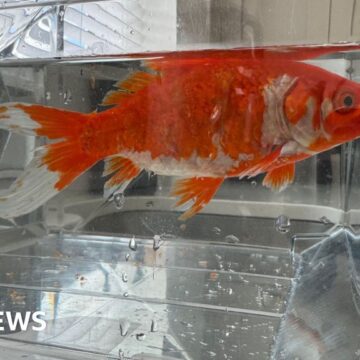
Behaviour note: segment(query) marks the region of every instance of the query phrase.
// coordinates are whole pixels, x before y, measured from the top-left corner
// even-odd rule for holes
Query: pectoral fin
[[[282,191],[290,184],[294,181],[295,173],[295,163],[290,163],[274,169],[268,172],[265,177],[263,181],[263,185],[272,189],[273,190]]]
[[[140,173],[141,169],[135,165],[132,161],[126,158],[119,156],[115,156],[105,160],[105,165],[104,169],[103,176],[107,176],[113,174],[111,178],[105,183],[105,189],[110,189],[116,187],[120,185],[126,181],[130,181]]]
[[[195,201],[189,210],[188,210],[179,217],[179,220],[185,220],[196,214],[198,212],[209,202],[216,192],[222,183],[224,179],[220,178],[198,177],[200,178],[191,178],[177,181],[171,194],[171,195],[178,196],[179,200],[176,204],[176,206],[180,206],[192,200]]]

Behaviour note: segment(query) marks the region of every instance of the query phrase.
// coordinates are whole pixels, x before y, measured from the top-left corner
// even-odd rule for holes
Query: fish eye
[[[345,107],[352,107],[354,100],[353,102],[353,97],[350,95],[346,95],[343,99],[343,103]]]
[[[337,112],[348,112],[354,109],[354,108],[356,104],[355,94],[349,91],[345,91],[347,92],[341,92],[339,95],[335,96],[334,103],[334,108],[335,108]]]

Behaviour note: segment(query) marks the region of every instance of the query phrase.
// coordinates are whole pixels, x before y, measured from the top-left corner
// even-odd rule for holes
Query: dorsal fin
[[[130,96],[136,92],[141,90],[160,77],[158,75],[143,71],[137,71],[124,80],[122,80],[116,83],[115,86],[118,90],[112,90],[108,92],[105,96],[103,100],[102,105],[115,105],[120,104],[123,99]]]

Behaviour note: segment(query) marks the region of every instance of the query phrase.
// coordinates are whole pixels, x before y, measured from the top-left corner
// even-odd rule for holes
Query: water
[[[104,183],[110,178],[102,176],[104,165],[101,161],[86,171],[68,188],[46,203],[46,207],[16,220],[17,226],[27,231],[22,235],[8,222],[0,222],[4,229],[3,238],[13,245],[10,258],[7,247],[0,253],[2,284],[21,292],[20,296],[6,289],[0,289],[8,306],[14,304],[24,309],[44,309],[55,324],[56,345],[51,339],[35,339],[40,343],[83,351],[83,344],[75,339],[69,340],[56,330],[67,317],[74,320],[87,336],[87,352],[108,356],[109,350],[122,348],[120,358],[135,356],[142,352],[160,358],[164,353],[173,352],[178,359],[186,352],[190,358],[269,359],[283,313],[294,303],[287,304],[295,270],[288,253],[290,235],[298,233],[324,233],[341,219],[356,222],[356,215],[345,215],[345,191],[339,184],[346,186],[351,195],[347,201],[348,211],[355,209],[358,199],[356,171],[341,174],[340,167],[352,160],[355,170],[359,159],[353,147],[346,151],[354,156],[349,160],[341,150],[337,149],[297,164],[295,182],[281,193],[271,191],[262,186],[263,175],[253,179],[232,179],[224,182],[211,203],[198,215],[186,221],[177,220],[182,213],[173,209],[175,198],[169,195],[174,178],[142,172],[122,193],[104,192]],[[98,57],[69,60],[27,61],[0,64],[0,79],[4,84],[0,93],[1,101],[37,103],[84,113],[105,110],[101,103],[108,90],[114,89],[115,82],[144,67],[141,59],[105,58]],[[33,147],[44,145],[44,140],[30,137],[13,136],[7,145],[0,164],[2,188],[6,188],[19,172],[31,159]],[[317,63],[339,73],[348,67],[350,61],[341,55]],[[354,69],[353,76],[358,77],[360,67],[354,53],[348,55]],[[34,239],[23,244],[18,249],[12,239]],[[102,143],[109,143],[116,134],[110,130]],[[96,321],[87,324],[88,314],[96,314]],[[149,135],[136,141],[152,142],[150,127]],[[303,251],[315,244],[309,242],[298,247]],[[324,291],[320,280],[311,287]],[[55,273],[53,267],[55,263],[65,266]],[[62,294],[60,298],[54,298],[54,288]],[[86,281],[77,280],[75,274],[81,274]],[[219,334],[219,342],[208,338]],[[57,236],[59,229],[64,229],[62,237]],[[166,234],[166,246],[162,246],[165,237],[157,234]],[[157,127],[163,130],[176,128],[172,127]],[[45,237],[44,226],[50,235]]]
[[[102,99],[108,90],[112,90],[116,81],[125,78],[139,69],[145,69],[143,60],[135,58],[130,60],[125,58],[95,59],[87,58],[76,61],[63,60],[65,61],[52,60],[31,62],[24,61],[20,64],[3,63],[0,74],[3,78],[4,86],[10,89],[10,101],[21,101],[32,103],[41,103],[56,107],[69,109],[85,113],[89,113],[95,110],[100,111],[104,109],[101,105]],[[342,195],[335,196],[329,201],[327,185],[319,189],[319,196],[315,197],[292,188],[285,195],[284,202],[292,201],[329,206],[337,206],[337,198]],[[85,198],[89,192],[100,197],[103,192],[99,171],[95,172],[89,170],[81,177],[85,179],[91,176],[82,192]],[[349,66],[349,61],[339,57],[335,57],[317,64],[336,72],[346,74],[346,70]],[[259,183],[251,192],[259,193],[261,198],[271,201],[276,200],[276,195],[264,192],[259,181],[253,179],[249,180],[252,187],[255,183]],[[116,209],[122,210],[127,197],[122,193],[116,193],[113,197]],[[206,53],[198,52],[193,52],[188,55],[192,58],[203,58]],[[219,59],[233,56],[231,52],[219,53]],[[26,163],[26,159],[18,159],[20,167],[22,161]],[[244,201],[248,197],[241,191]],[[282,55],[277,54],[286,60],[286,53]],[[305,185],[307,179],[299,179]],[[95,207],[91,206],[92,210],[97,211]],[[356,78],[356,70],[352,76]],[[323,215],[317,218],[324,218],[327,216]],[[20,74],[19,81],[15,79]],[[232,195],[226,195],[229,200]],[[234,56],[241,56],[235,52]],[[9,101],[5,97],[2,101]],[[151,199],[146,203],[152,203]],[[25,89],[35,89],[31,91]],[[332,223],[334,219],[329,219]],[[217,233],[218,229],[213,231]]]

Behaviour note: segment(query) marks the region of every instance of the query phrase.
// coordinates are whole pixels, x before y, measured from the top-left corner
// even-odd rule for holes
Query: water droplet
[[[327,224],[331,224],[331,220],[329,220],[326,216],[322,216],[320,219],[321,222],[326,225]]]
[[[284,215],[279,215],[275,222],[275,229],[279,232],[284,234],[289,232],[291,224],[289,217],[288,217]]]
[[[130,325],[129,321],[125,320],[126,321],[121,321],[120,324],[120,332],[121,336],[126,336],[130,327]]]
[[[134,30],[132,28],[130,31],[131,36],[132,35],[134,35]]]
[[[143,341],[146,337],[147,336],[143,333],[140,333],[136,334],[136,339],[139,341]]]
[[[126,292],[122,295],[127,298],[129,296],[128,292]]]
[[[45,94],[45,99],[49,101],[50,99],[51,101],[51,92],[47,91]]]
[[[116,193],[115,195],[114,193],[113,199],[115,206],[119,211],[124,205],[125,203],[125,197],[123,193]]]
[[[155,251],[159,249],[161,245],[161,237],[159,235],[155,235],[153,238],[153,248]]]
[[[92,53],[92,54],[97,55],[105,53],[106,47],[103,42],[99,41],[97,41],[92,45],[90,49]],[[86,32],[90,31],[86,28],[83,28],[82,31]]]
[[[126,283],[127,281],[128,283],[128,277],[127,273],[123,272],[125,273],[122,273],[122,281]]]
[[[125,256],[125,260],[128,261],[130,257],[130,255],[128,252]]]
[[[153,319],[151,323],[151,327],[150,331],[153,332],[157,332],[158,330],[158,326],[156,321],[154,320]]]
[[[225,238],[226,241],[232,243],[238,243],[239,241],[239,240],[236,236],[231,234],[232,235],[227,235]]]
[[[132,237],[129,242],[129,247],[132,251],[136,251],[137,249],[137,244],[135,238],[136,237]]]
[[[213,227],[212,231],[217,235],[220,235],[221,233],[221,229],[218,227]]]
[[[118,354],[119,360],[125,360],[125,354],[124,353],[120,348]]]
[[[70,90],[66,90],[63,95],[64,100],[64,104],[66,105],[71,103],[72,99],[72,95]]]

